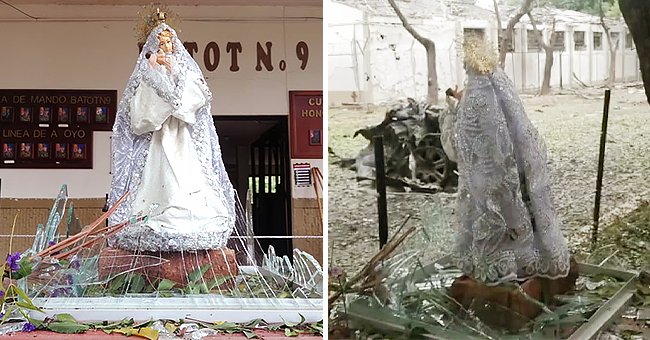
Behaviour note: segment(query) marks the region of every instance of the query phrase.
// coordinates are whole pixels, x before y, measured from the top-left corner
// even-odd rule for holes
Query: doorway
[[[248,191],[252,194],[252,212],[253,230],[262,248],[266,252],[269,246],[273,246],[277,255],[288,255],[291,259],[292,243],[291,238],[277,238],[291,236],[291,201],[288,117],[284,116],[214,116],[213,120],[218,134],[225,166],[230,178],[245,209]]]

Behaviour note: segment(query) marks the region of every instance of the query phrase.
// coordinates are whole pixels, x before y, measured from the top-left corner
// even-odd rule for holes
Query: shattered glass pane
[[[299,305],[316,315],[322,315],[322,268],[313,256],[298,249],[294,250],[292,258],[277,255],[272,247],[267,252],[263,252],[250,227],[250,214],[246,214],[242,205],[238,207],[238,224],[226,248],[207,250],[164,252],[130,251],[110,247],[107,239],[123,228],[142,226],[148,220],[146,215],[137,215],[118,225],[107,227],[105,219],[110,212],[82,229],[71,204],[64,238],[58,239],[58,243],[47,243],[57,239],[56,227],[61,220],[67,198],[65,185],[54,205],[46,227],[39,227],[37,241],[31,249],[35,263],[32,273],[22,281],[22,287],[37,305],[47,310],[73,309],[72,314],[118,304],[122,306],[131,305],[141,311],[142,302],[159,309],[169,300],[175,307],[164,307],[171,312],[178,312],[179,303],[189,310],[196,308],[203,310],[233,309],[250,308],[284,308],[290,310]],[[109,299],[127,299],[119,302]],[[264,265],[255,266],[258,261]]]
[[[65,209],[68,198],[67,185],[63,184],[58,195],[54,202],[53,206],[48,218],[45,229],[45,245],[53,241],[56,235],[61,221],[65,212]],[[40,251],[44,248],[38,250]]]

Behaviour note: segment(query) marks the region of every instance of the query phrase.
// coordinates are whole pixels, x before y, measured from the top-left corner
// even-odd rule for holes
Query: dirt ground
[[[527,114],[545,139],[548,149],[549,166],[554,184],[555,203],[564,223],[564,231],[574,252],[585,251],[590,238],[596,183],[598,152],[602,119],[604,89],[585,89],[578,92],[542,96],[522,95]],[[328,192],[329,214],[328,224],[329,236],[329,264],[342,267],[349,273],[356,273],[379,248],[377,224],[376,192],[373,188],[356,182],[354,171],[342,168],[334,164],[337,159],[354,157],[368,142],[362,137],[351,138],[357,129],[380,123],[385,113],[385,108],[379,107],[374,109],[362,108],[330,108],[328,124],[330,153],[329,158]],[[612,90],[601,205],[600,224],[604,225],[637,207],[642,200],[650,200],[650,110],[641,86],[619,86]],[[433,232],[430,250],[432,259],[446,253],[453,243],[455,193],[432,194],[388,192],[389,236],[410,215],[409,225],[423,225]]]

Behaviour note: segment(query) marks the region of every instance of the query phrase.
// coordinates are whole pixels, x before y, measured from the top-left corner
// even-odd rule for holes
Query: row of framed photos
[[[50,143],[14,142],[4,142],[2,145],[2,159],[5,160],[87,160],[87,149],[88,145],[85,143]]]
[[[8,106],[0,106],[0,122],[7,123],[24,123],[28,124],[33,123],[47,124],[51,123],[66,124],[70,124],[74,123],[81,124],[87,123],[104,124],[109,124],[109,107],[105,106],[99,106],[95,107],[83,106],[72,107],[66,106],[50,107],[52,106],[39,106],[35,107],[25,106],[16,107]]]

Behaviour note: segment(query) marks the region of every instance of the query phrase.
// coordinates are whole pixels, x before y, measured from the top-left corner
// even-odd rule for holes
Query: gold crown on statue
[[[495,49],[487,39],[481,37],[481,36],[470,35],[463,41],[463,50],[465,57],[465,62],[467,63],[467,67],[471,68],[480,73],[485,74],[493,72],[498,64],[498,55]]]
[[[153,29],[154,29],[161,23],[166,23],[173,28],[177,27],[180,22],[180,17],[171,11],[166,5],[158,4],[149,4],[151,5],[144,6],[142,11],[137,13],[141,16],[141,20],[135,28],[136,37],[138,40],[138,44],[142,44],[146,43],[147,38]]]

